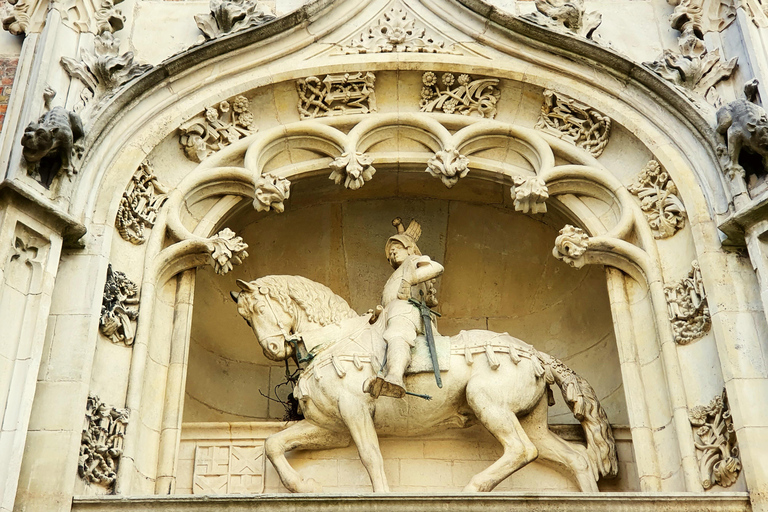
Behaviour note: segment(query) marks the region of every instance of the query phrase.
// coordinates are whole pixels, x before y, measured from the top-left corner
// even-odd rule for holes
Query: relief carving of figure
[[[489,491],[514,472],[536,459],[551,462],[576,482],[583,492],[598,492],[597,479],[617,476],[618,464],[611,426],[592,386],[557,359],[512,336],[483,330],[468,330],[451,337],[437,336],[431,309],[436,302],[430,281],[443,273],[443,267],[422,254],[416,244],[422,228],[414,221],[405,230],[398,218],[394,223],[399,232],[387,240],[386,255],[394,270],[384,287],[380,314],[357,315],[344,300],[323,285],[298,276],[267,276],[248,282],[237,280],[239,291],[231,293],[239,314],[247,321],[267,357],[278,362],[294,357],[308,365],[302,369],[293,392],[304,418],[266,439],[265,452],[286,488],[293,492],[320,492],[319,483],[301,476],[289,463],[284,454],[293,449],[327,449],[347,446],[354,440],[375,492],[389,492],[377,435],[421,435],[447,428],[466,427],[479,422],[505,446],[499,460],[471,478],[464,489],[468,492]],[[563,440],[547,427],[548,405],[554,404],[551,385],[560,387],[564,400],[585,431],[587,446]]]

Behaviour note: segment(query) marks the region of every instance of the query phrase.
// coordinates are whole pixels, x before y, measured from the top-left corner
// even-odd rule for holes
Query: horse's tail
[[[586,435],[587,445],[587,453],[592,463],[593,470],[600,473],[594,475],[596,480],[601,475],[608,478],[616,477],[618,470],[618,462],[616,453],[615,442],[607,416],[596,395],[594,390],[587,381],[578,375],[559,360],[547,354],[539,352],[538,357],[544,369],[544,376],[548,384],[556,383],[561,390],[563,398],[574,415],[580,422]],[[548,395],[552,397],[551,392],[548,385]],[[550,405],[555,401],[551,398]]]

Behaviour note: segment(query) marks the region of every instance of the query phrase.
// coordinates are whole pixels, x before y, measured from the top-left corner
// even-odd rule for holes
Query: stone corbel
[[[255,194],[253,204],[255,211],[264,212],[272,210],[279,213],[284,212],[284,201],[290,197],[290,180],[276,176],[267,173],[260,176],[256,179]]]
[[[460,152],[451,146],[446,149],[436,152],[434,156],[428,160],[426,171],[432,176],[440,179],[447,188],[452,188],[459,180],[467,175],[469,171],[469,159],[459,153]]]

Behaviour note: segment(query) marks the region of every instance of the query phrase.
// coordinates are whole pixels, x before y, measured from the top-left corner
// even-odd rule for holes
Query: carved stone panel
[[[697,449],[701,479],[704,489],[708,489],[715,485],[726,487],[733,485],[737,479],[741,469],[741,465],[735,432],[725,390],[722,395],[714,397],[707,406],[696,406],[689,411],[689,418],[694,430],[694,443]]]
[[[230,101],[222,101],[215,106],[210,106],[206,108],[204,113],[182,124],[179,129],[180,133],[180,143],[186,156],[191,160],[201,162],[211,154],[237,141],[246,136],[256,132],[257,128],[253,126],[254,118],[250,110],[250,101],[240,94]]]
[[[159,183],[149,162],[144,162],[140,166],[123,194],[116,218],[116,228],[123,239],[137,245],[143,244],[147,238],[146,230],[152,228],[158,211],[167,198],[167,189]]]
[[[134,323],[138,317],[138,286],[129,279],[124,273],[113,270],[111,263],[108,267],[100,319],[100,332],[114,343],[120,343],[129,346],[133,344],[135,333]]]
[[[698,262],[694,260],[692,264],[692,268],[687,277],[677,283],[665,286],[665,293],[667,298],[669,318],[672,324],[675,340],[679,344],[686,344],[703,336],[710,330],[711,320],[705,291],[703,285],[700,268]]]
[[[193,481],[193,494],[258,494],[264,491],[265,460],[264,453],[264,442],[260,440],[229,444],[215,444],[199,443],[196,448],[195,455]]]
[[[685,209],[678,195],[676,186],[668,174],[656,160],[650,160],[635,180],[628,188],[630,192],[637,196],[641,203],[641,207],[656,239],[668,238],[684,227],[686,218]]]
[[[129,415],[129,409],[119,409],[106,405],[96,396],[89,396],[87,403],[84,428],[82,434],[78,463],[78,474],[87,482],[103,486],[111,489],[116,481],[118,463],[123,451],[123,442]]]
[[[421,93],[420,112],[440,112],[448,114],[457,114],[487,118],[495,118],[497,111],[497,106],[501,93],[499,87],[499,80],[489,78],[473,80],[468,74],[459,74],[457,78],[453,73],[442,73],[439,79],[435,72],[425,72],[422,77],[423,87]]]
[[[602,153],[609,140],[611,125],[611,119],[589,106],[574,99],[551,90],[544,90],[544,102],[543,102],[539,119],[535,125],[535,128],[567,141],[589,152],[595,157],[599,157]]]
[[[301,119],[310,119],[350,114],[365,114],[377,111],[375,92],[375,75],[371,72],[359,73],[329,74],[322,78],[315,76],[311,76],[297,81],[297,90],[299,98],[298,109]]]

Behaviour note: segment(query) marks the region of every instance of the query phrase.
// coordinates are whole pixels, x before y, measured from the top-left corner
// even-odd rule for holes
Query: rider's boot
[[[383,380],[384,382],[381,389],[380,394],[397,398],[402,398],[405,394],[404,373],[411,360],[411,347],[405,342],[396,343],[390,342],[387,348],[387,373]]]

